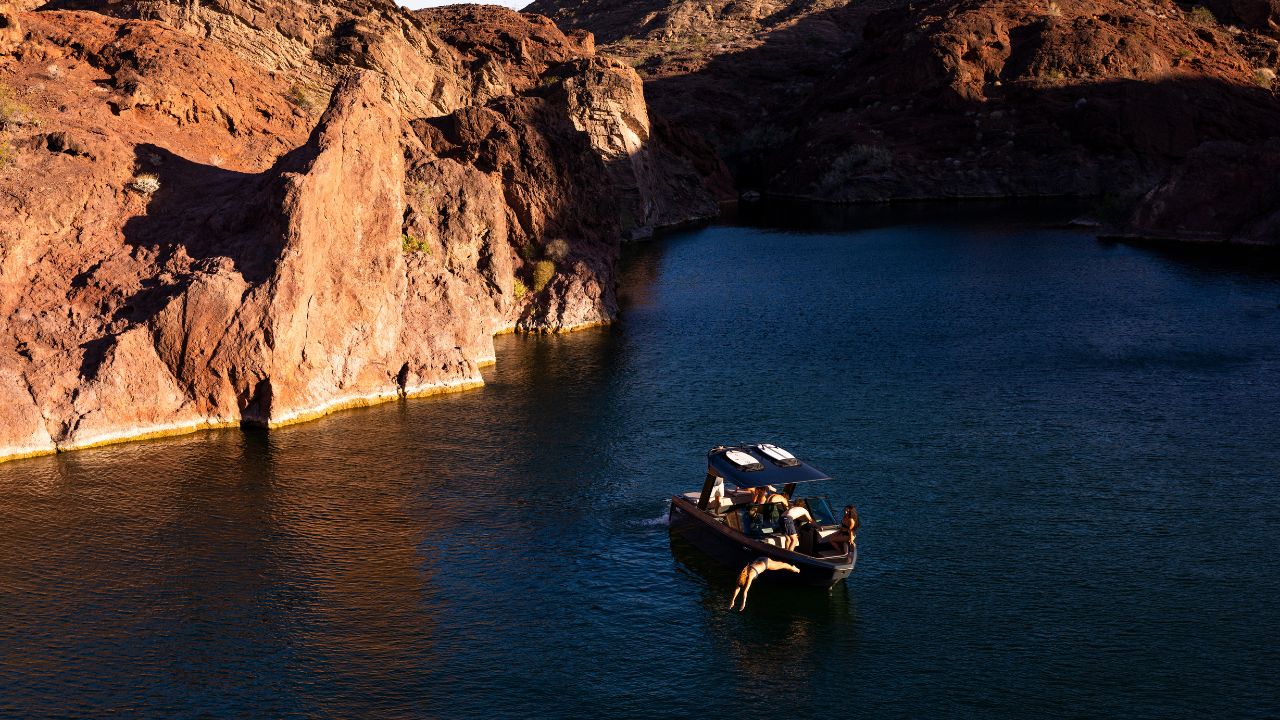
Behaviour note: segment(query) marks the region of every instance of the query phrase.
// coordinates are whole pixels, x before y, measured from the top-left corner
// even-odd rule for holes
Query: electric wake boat
[[[801,573],[777,572],[766,574],[765,580],[798,583],[829,588],[852,574],[857,558],[856,542],[845,542],[839,531],[839,521],[825,497],[811,493],[807,484],[831,479],[825,473],[771,444],[719,446],[709,451],[707,475],[701,492],[689,492],[672,496],[668,527],[695,547],[725,565],[738,570],[762,555],[800,567]],[[803,507],[814,521],[789,541],[786,533],[788,508]],[[773,502],[759,502],[762,488]],[[797,495],[797,487],[805,483],[805,492]],[[780,493],[788,500],[785,504],[776,495]]]

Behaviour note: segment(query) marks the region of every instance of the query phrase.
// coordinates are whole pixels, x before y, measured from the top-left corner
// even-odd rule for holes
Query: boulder
[[[0,55],[9,54],[16,50],[22,41],[24,34],[16,6],[11,3],[5,2],[0,4]]]
[[[1188,158],[1142,198],[1127,225],[1127,232],[1148,237],[1193,240],[1217,240],[1251,244],[1280,245],[1280,141],[1272,141],[1258,146],[1230,141],[1204,143],[1189,154]]]

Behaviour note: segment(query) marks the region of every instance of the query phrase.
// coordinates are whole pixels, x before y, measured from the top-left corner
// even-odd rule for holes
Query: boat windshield
[[[812,497],[795,499],[795,504],[803,506],[807,509],[817,525],[821,526],[836,525],[837,521],[835,516],[825,496],[814,496]]]
[[[749,536],[758,538],[770,535],[778,531],[785,508],[779,504],[751,504],[738,509],[738,524],[741,531]]]

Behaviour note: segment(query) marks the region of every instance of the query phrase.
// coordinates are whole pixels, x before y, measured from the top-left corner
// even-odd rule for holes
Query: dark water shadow
[[[728,208],[720,222],[731,225],[817,232],[841,232],[911,225],[971,226],[992,224],[1046,227],[1065,227],[1072,221],[1088,211],[1090,206],[1086,201],[1070,198],[951,201],[911,201],[869,204],[838,204],[778,198],[766,198],[756,202],[742,202]]]
[[[1106,247],[1127,246],[1190,270],[1219,275],[1229,275],[1264,281],[1280,281],[1280,246],[1245,245],[1236,243],[1145,240],[1137,238],[1114,239],[1105,236],[1099,239]]]

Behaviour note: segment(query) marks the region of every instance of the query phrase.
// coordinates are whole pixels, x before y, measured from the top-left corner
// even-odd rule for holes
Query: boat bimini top
[[[708,467],[706,479],[699,501],[699,509],[705,510],[713,489],[718,481],[730,482],[741,490],[771,486],[782,486],[789,497],[797,483],[831,479],[824,472],[796,458],[789,452],[772,444],[760,443],[734,446],[718,446],[707,453]]]
[[[779,486],[796,483],[831,479],[824,472],[797,459],[787,451],[774,445],[763,443],[759,444],[715,447],[708,454],[708,474],[717,476],[741,489],[759,488],[770,485]]]

